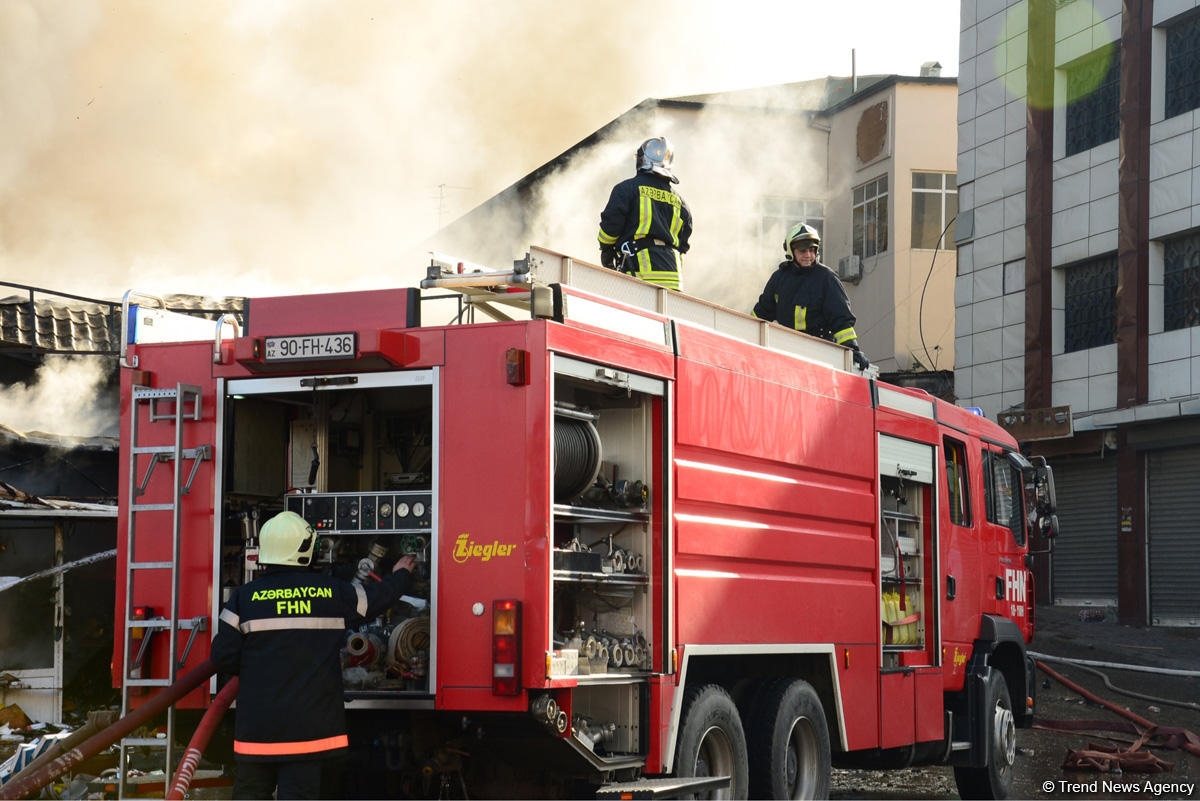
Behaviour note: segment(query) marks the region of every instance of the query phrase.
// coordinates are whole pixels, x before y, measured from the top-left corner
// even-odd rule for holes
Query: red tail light
[[[518,695],[520,691],[520,602],[516,600],[496,600],[493,605],[493,693],[499,695]]]

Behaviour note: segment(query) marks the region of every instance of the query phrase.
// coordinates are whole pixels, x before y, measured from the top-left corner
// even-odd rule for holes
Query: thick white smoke
[[[0,423],[23,434],[40,433],[77,437],[117,437],[119,425],[119,395],[115,386],[110,383],[111,374],[115,367],[115,360],[94,356],[69,356],[54,355],[47,357],[30,382],[6,386],[0,394]]]
[[[930,26],[903,6],[876,14],[873,26],[886,34],[873,49],[853,9],[755,0],[665,0],[652,6],[610,0],[431,3],[414,0],[207,0],[203,3],[165,3],[158,0],[4,0],[0,10],[0,279],[97,297],[116,297],[129,287],[148,292],[239,295],[414,284],[426,263],[419,245],[435,231],[645,99],[779,83],[850,71],[850,49],[858,46],[860,70],[912,72],[928,57],[953,65],[956,58],[918,43],[908,62],[883,70],[867,61],[907,38],[903,25]],[[940,0],[950,32],[956,31],[956,0]],[[691,169],[688,187],[696,194],[702,171]],[[559,207],[551,228],[570,213]]]

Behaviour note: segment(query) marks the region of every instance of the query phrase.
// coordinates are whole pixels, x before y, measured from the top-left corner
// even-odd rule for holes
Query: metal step
[[[729,788],[731,776],[718,776],[716,777],[682,777],[650,778],[627,782],[603,785],[596,791],[595,798],[600,799],[668,799],[697,796],[708,791]]]

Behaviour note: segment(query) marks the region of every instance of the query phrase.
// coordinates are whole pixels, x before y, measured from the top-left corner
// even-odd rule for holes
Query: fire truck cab
[[[346,793],[465,791],[529,797],[707,792],[717,797],[822,797],[829,793],[830,765],[953,764],[963,797],[1005,797],[1011,780],[1017,728],[1030,725],[1033,709],[1031,530],[1055,530],[1052,471],[1023,457],[1011,436],[979,414],[856,371],[847,349],[535,247],[513,270],[472,272],[435,259],[423,287],[246,299],[241,313],[214,320],[183,319],[149,296],[127,295],[122,404],[123,465],[114,674],[128,708],[205,657],[225,597],[256,574],[258,525],[284,509],[301,514],[320,535],[315,567],[357,582],[374,582],[404,553],[419,557],[414,589],[381,617],[347,632],[342,660],[353,746]],[[179,709],[204,709],[219,687],[217,677],[181,701]]]

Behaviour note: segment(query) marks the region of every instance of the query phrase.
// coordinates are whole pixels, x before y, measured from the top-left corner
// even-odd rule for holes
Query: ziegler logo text
[[[497,540],[490,544],[483,545],[473,541],[468,533],[461,533],[457,538],[453,553],[453,560],[458,563],[464,563],[472,558],[478,558],[485,563],[494,557],[509,557],[517,546],[511,544],[502,544]]]

